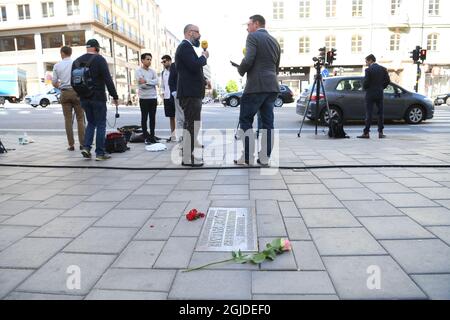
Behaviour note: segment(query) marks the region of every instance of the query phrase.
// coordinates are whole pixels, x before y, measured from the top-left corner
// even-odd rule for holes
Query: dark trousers
[[[107,107],[105,101],[85,100],[81,100],[81,106],[84,110],[88,123],[85,132],[84,144],[84,148],[91,150],[92,145],[95,131],[96,131],[96,147],[95,151],[97,156],[101,156],[105,154],[105,145],[106,123]]]
[[[156,117],[157,103],[157,99],[140,99],[139,101],[141,113],[141,124],[143,132],[145,138],[154,137],[155,135],[155,125]],[[149,120],[150,132],[150,136],[148,132],[147,121],[148,120]]]
[[[244,133],[244,152],[246,161],[250,161],[250,154],[253,158],[254,146],[253,124],[255,115],[259,112],[258,121],[258,129],[263,129],[260,133],[262,138],[261,151],[259,155],[262,161],[266,162],[270,157],[272,150],[272,146],[274,123],[274,103],[279,93],[256,93],[254,94],[244,94],[241,99],[240,116],[239,120],[240,128]]]
[[[378,113],[378,132],[383,132],[384,126],[384,102],[383,98],[380,99],[366,98],[365,103],[366,101],[366,113],[365,126],[364,133],[368,134],[370,131],[371,124],[372,122],[374,109],[374,105],[378,106],[377,107]]]
[[[200,127],[201,116],[202,102],[202,98],[189,97],[180,98],[180,103],[183,110],[185,119],[184,123],[183,138],[183,163],[193,163],[193,153]]]

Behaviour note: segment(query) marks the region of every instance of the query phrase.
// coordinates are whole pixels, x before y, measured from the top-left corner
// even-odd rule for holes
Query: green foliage
[[[225,88],[228,93],[232,92],[236,92],[240,89],[239,88],[237,84],[236,81],[232,80],[230,80],[227,84]]]

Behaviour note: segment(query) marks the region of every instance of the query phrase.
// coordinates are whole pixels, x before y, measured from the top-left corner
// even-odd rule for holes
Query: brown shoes
[[[364,139],[370,139],[370,137],[369,133],[363,133],[362,135],[357,137],[357,138]]]

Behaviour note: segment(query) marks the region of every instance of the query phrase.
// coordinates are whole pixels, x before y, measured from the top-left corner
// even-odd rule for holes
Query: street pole
[[[113,7],[113,2],[114,1],[110,0],[110,10],[112,22],[110,25],[111,29],[112,44],[111,49],[113,50],[111,50],[113,57],[113,75],[114,83],[117,91],[117,87],[116,68],[116,60],[115,47],[114,28],[114,24],[116,24],[115,20],[114,22]]]
[[[421,77],[420,61],[417,61],[417,69],[416,80],[415,91],[417,94],[419,86],[419,82]]]

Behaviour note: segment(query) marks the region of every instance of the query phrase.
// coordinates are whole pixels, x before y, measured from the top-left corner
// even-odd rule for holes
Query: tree
[[[236,81],[232,80],[230,80],[227,84],[225,88],[228,93],[233,92],[237,92],[239,89],[237,84]]]
[[[214,88],[212,92],[213,98],[214,99],[216,99],[218,95],[216,88],[215,90]]]

